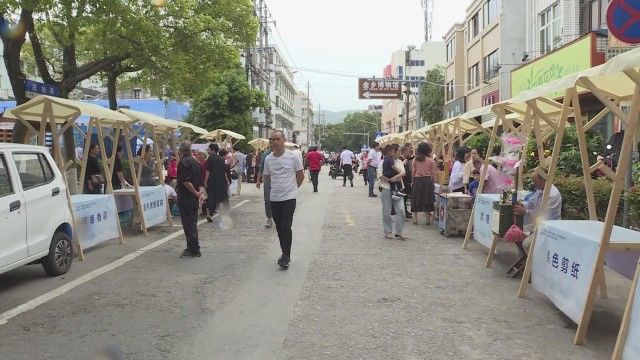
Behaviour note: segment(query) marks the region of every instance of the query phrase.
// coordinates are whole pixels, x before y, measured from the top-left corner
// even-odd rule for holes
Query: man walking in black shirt
[[[187,247],[180,256],[183,257],[200,257],[201,255],[198,237],[197,220],[198,210],[204,199],[204,190],[200,170],[200,165],[196,159],[192,156],[191,147],[191,143],[187,141],[183,141],[179,146],[179,151],[180,160],[178,165],[176,190],[178,197],[178,205],[184,233],[186,237]]]

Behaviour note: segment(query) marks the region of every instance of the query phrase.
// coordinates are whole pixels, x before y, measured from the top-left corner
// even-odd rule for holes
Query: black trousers
[[[318,190],[318,184],[319,170],[310,170],[310,175],[313,186],[314,192],[317,192]]]
[[[294,199],[277,202],[275,201],[271,201],[272,214],[276,227],[283,255],[290,256],[292,243],[292,228],[293,217],[296,206],[296,200]]]
[[[198,202],[178,202],[179,211],[184,232],[186,237],[187,249],[192,252],[198,252],[200,249],[198,238],[198,231],[197,227],[198,215]]]
[[[344,164],[343,166],[342,164],[343,176],[343,185],[345,185],[348,177],[350,181],[352,185],[353,183],[353,170],[352,165],[348,164]]]

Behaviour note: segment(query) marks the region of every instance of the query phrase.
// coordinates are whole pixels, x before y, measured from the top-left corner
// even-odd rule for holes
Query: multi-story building
[[[466,89],[465,85],[466,75],[465,40],[464,42],[464,24],[460,23],[455,23],[447,33],[443,37],[445,44],[446,63],[444,77],[445,79],[443,116],[445,119],[460,115],[466,111]]]
[[[526,11],[526,0],[474,0],[466,10],[465,31],[466,85],[466,106],[468,110],[488,105],[510,97],[510,71],[522,63],[525,50],[526,30],[521,17]]]
[[[294,81],[294,75],[286,61],[277,47],[272,47],[270,54],[270,62],[272,68],[270,74],[271,81],[270,82],[271,89],[270,89],[271,115],[274,121],[273,128],[284,132],[287,139],[291,139],[293,135],[295,116],[294,102],[297,91]]]
[[[424,42],[420,49],[414,47],[410,47],[406,50],[397,51],[392,54],[390,64],[385,67],[384,72],[384,77],[403,80],[410,90],[409,107],[409,130],[419,129],[422,125],[418,115],[420,113],[411,107],[417,104],[416,100],[419,96],[419,90],[421,83],[425,80],[427,71],[432,69],[439,65],[443,66],[445,64],[444,47],[444,42],[438,41]],[[407,95],[402,95],[406,97],[402,100],[387,100],[383,102],[382,121],[382,131],[386,133],[402,132],[407,129],[406,113]]]
[[[313,110],[313,105],[308,94],[299,90],[295,97],[294,108],[295,106],[295,116],[296,118],[294,126],[294,134],[292,140],[295,143],[300,144],[302,148],[307,149],[311,146],[315,146],[313,120],[315,114]]]

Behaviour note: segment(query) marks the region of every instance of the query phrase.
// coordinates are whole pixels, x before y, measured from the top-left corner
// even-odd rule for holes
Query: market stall
[[[238,142],[246,139],[246,137],[242,135],[229,130],[217,129],[203,135],[199,138],[205,139],[211,142],[214,142],[219,144],[221,148],[225,148],[232,147],[238,143]]]
[[[605,296],[604,269],[606,256],[614,251],[632,254],[629,250],[640,250],[640,233],[615,227],[614,224],[624,185],[624,177],[630,163],[633,144],[638,127],[640,111],[640,73],[637,68],[640,63],[640,49],[635,49],[615,57],[602,65],[588,69],[523,93],[511,101],[516,104],[527,104],[527,112],[542,114],[533,105],[540,102],[551,103],[543,97],[558,90],[564,94],[554,148],[553,155],[548,167],[547,182],[542,199],[542,208],[546,208],[556,169],[558,155],[564,130],[564,124],[571,117],[575,120],[579,143],[590,220],[574,222],[543,222],[537,226],[532,241],[530,253],[518,294],[522,298],[528,287],[531,274],[531,285],[546,295],[579,326],[573,343],[580,344],[584,342],[590,318],[598,290]],[[625,130],[617,169],[609,169],[601,160],[592,165],[589,159],[585,135],[586,131],[605,118],[610,112],[624,123]],[[597,221],[595,199],[591,174],[598,169],[612,179],[613,186],[604,222]],[[576,281],[575,276],[566,276],[563,265],[564,261],[559,252],[556,260],[554,247],[561,246],[574,256],[568,259],[572,271],[577,271],[582,279],[578,288],[570,293],[562,292],[556,287],[551,288],[545,284],[551,279],[562,286],[566,286],[568,281]],[[578,92],[588,91],[604,105],[605,109],[590,119],[583,115]],[[551,251],[551,268],[557,271],[550,276],[546,250]],[[557,240],[563,236],[576,240],[568,244],[562,244]],[[558,228],[564,228],[572,234],[557,236]],[[592,229],[588,234],[582,231],[587,228]],[[538,249],[538,237],[543,245]],[[572,308],[566,307],[567,302],[573,304]]]
[[[162,166],[166,155],[164,149],[170,145],[175,139],[175,131],[180,126],[179,122],[162,118],[152,114],[124,109],[120,109],[119,111],[130,119],[126,132],[126,149],[129,160],[129,167],[133,188],[126,188],[115,190],[114,195],[121,198],[131,198],[134,205],[141,230],[148,236],[148,229],[153,226],[169,221],[170,226],[173,226],[171,211],[164,187],[164,173]],[[142,144],[148,144],[148,140],[152,138],[153,142],[151,158],[153,163],[157,182],[155,186],[141,184],[140,180],[142,176],[143,164],[147,150],[147,146],[140,146],[140,156],[136,156],[131,148],[131,139],[143,139]],[[127,210],[121,204],[119,211]]]
[[[630,360],[640,358],[640,342],[636,341],[640,338],[640,288],[638,285],[640,274],[640,264],[638,264],[634,275],[632,285],[630,289],[625,311],[614,350],[612,360]]]
[[[82,194],[85,184],[85,176],[93,132],[97,131],[98,142],[101,148],[101,155],[102,174],[111,174],[113,164],[108,161],[104,148],[103,128],[108,127],[119,133],[129,120],[124,115],[96,105],[71,100],[40,95],[26,103],[5,112],[5,117],[17,119],[27,127],[27,133],[24,142],[33,134],[37,145],[45,146],[45,134],[48,128],[52,134],[53,146],[53,156],[62,173],[67,186],[67,197],[74,221],[74,242],[77,246],[80,259],[84,260],[84,249],[94,246],[108,240],[118,238],[121,244],[125,243],[115,209],[115,201],[112,192],[111,176],[104,176],[105,194]],[[70,130],[76,130],[84,142],[84,156],[80,159],[73,158],[65,159],[61,147],[63,134]],[[89,117],[85,131],[76,123],[81,116]],[[72,194],[70,187],[79,189],[78,194]],[[77,179],[75,170],[79,167],[81,175]]]
[[[255,148],[255,149],[259,151],[263,151],[267,149],[269,146],[269,140],[264,138],[257,138],[248,142],[248,144]]]
[[[517,164],[523,160],[522,146],[506,151],[504,141],[511,138],[523,143],[533,135],[536,142],[536,151],[542,166],[549,165],[554,155],[544,151],[544,143],[552,136],[556,134],[559,125],[558,121],[563,105],[541,97],[538,101],[533,101],[519,105],[510,100],[502,102],[464,114],[461,117],[471,117],[484,116],[491,113],[495,115],[495,119],[481,126],[486,129],[491,129],[488,149],[493,149],[496,142],[500,141],[503,157],[509,157],[511,162]],[[517,220],[519,226],[523,226],[520,219],[513,220],[513,204],[502,200],[500,195],[483,194],[490,158],[489,153],[485,157],[476,199],[467,228],[463,248],[467,249],[472,238],[489,249],[484,267],[491,267],[498,243],[510,225]],[[514,190],[517,194],[517,200],[522,200],[526,194],[522,192],[524,175],[523,170],[524,166],[518,165],[516,169],[512,167],[509,171],[512,178],[517,178],[513,185]],[[513,275],[522,271],[526,255],[521,242],[517,242],[522,257],[510,268],[515,269]],[[499,129],[503,131],[502,135],[498,134]],[[500,216],[508,213],[512,215],[508,216]],[[499,206],[494,209],[497,201]],[[497,168],[502,168],[501,163]]]

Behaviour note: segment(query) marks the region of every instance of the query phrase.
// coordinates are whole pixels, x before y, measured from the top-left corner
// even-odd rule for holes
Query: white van
[[[66,273],[70,268],[73,258],[72,233],[72,217],[66,197],[66,187],[61,173],[52,158],[47,148],[38,146],[6,143],[0,143],[0,274],[26,264],[41,263],[46,273],[52,276],[56,276]]]

